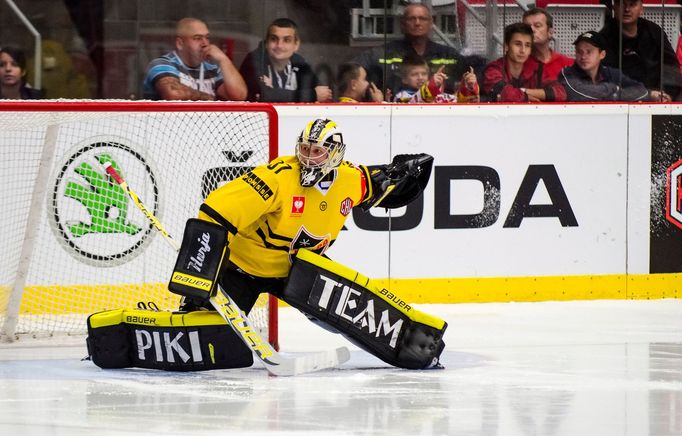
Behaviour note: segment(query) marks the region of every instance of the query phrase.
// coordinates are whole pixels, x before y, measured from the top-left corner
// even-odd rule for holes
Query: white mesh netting
[[[80,334],[85,332],[87,315],[100,310],[135,307],[138,301],[154,301],[161,310],[176,309],[179,297],[166,291],[176,255],[119,186],[109,179],[103,167],[104,162],[111,161],[146,206],[154,212],[169,232],[179,241],[186,220],[197,215],[199,205],[209,191],[255,166],[271,160],[270,129],[272,111],[240,111],[239,107],[195,104],[184,112],[168,111],[168,104],[140,103],[138,108],[127,104],[125,112],[117,112],[114,102],[110,112],[92,111],[88,105],[74,103],[72,110],[29,112],[0,110],[0,172],[2,179],[0,219],[4,226],[0,239],[3,249],[0,270],[0,324],[6,337],[39,336],[57,333]],[[267,334],[269,313],[266,295],[251,314],[252,321]]]

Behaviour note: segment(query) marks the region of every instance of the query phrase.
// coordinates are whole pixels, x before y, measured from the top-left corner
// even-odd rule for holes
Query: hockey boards
[[[293,357],[285,357],[276,351],[273,346],[263,339],[256,329],[251,326],[247,317],[230,296],[218,287],[218,292],[210,298],[210,302],[216,310],[262,363],[268,372],[277,376],[291,376],[339,366],[350,359],[350,353],[347,347],[340,347],[333,350],[314,353]],[[166,230],[156,216],[149,210],[125,181],[111,163],[106,163],[104,166],[107,173],[125,190],[128,195],[175,251],[179,250],[179,244]]]

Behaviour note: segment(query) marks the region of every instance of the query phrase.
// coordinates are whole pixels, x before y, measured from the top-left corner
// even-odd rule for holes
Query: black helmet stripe
[[[328,119],[317,119],[309,125],[308,133],[303,135],[303,137],[306,138],[308,143],[314,144],[319,142],[321,138],[323,138],[326,132],[330,129],[336,127],[336,123]]]

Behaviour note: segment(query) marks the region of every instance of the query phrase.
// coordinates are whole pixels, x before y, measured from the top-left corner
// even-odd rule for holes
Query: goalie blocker
[[[223,260],[228,257],[227,238],[227,232],[224,227],[207,221],[192,218],[187,221],[184,232],[182,242],[168,288],[172,292],[189,298],[199,306],[207,305],[209,299],[216,291],[217,278],[226,264]]]
[[[411,369],[422,369],[440,366],[439,359],[444,347],[443,335],[448,325],[445,321],[418,311],[394,294],[379,287],[368,278],[350,269],[302,248],[295,259],[282,299],[289,304],[305,313],[311,320],[330,330],[340,333],[360,347],[393,366]]]

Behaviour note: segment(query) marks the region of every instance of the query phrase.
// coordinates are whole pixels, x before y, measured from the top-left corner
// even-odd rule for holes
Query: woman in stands
[[[20,49],[11,47],[0,48],[0,99],[40,99],[44,97],[42,91],[33,88],[25,82],[26,70],[26,58],[24,54]]]

